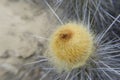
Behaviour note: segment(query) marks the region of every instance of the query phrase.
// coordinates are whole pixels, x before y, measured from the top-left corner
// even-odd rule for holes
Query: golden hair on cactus
[[[56,68],[60,71],[66,70],[64,71],[72,70],[72,69],[80,67],[85,65],[88,59],[91,55],[93,52],[94,46],[93,37],[92,33],[89,30],[88,31],[86,26],[82,24],[70,23],[66,23],[68,24],[65,24],[61,26],[52,34],[50,42],[50,50],[51,52],[49,53],[51,62],[53,63]]]

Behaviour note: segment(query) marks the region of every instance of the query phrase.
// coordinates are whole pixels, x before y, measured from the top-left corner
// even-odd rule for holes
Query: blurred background
[[[49,12],[50,11],[46,10],[44,2],[42,0],[38,0],[38,2],[36,2],[33,0],[1,0],[0,3],[0,80],[15,80],[22,76],[26,71],[26,69],[28,73],[30,67],[31,70],[31,65],[28,65],[27,68],[24,69],[23,65],[26,63],[29,63],[38,59],[40,54],[42,54],[45,50],[45,45],[42,44],[46,42],[46,40],[44,39],[39,39],[39,36],[46,38],[50,35],[50,32],[55,25],[56,21],[55,16],[54,18],[53,14],[49,14]],[[39,67],[38,69],[34,71],[32,75],[39,77],[40,71]],[[23,80],[34,80],[29,77],[28,77]],[[52,20],[49,19],[53,18],[52,19]]]

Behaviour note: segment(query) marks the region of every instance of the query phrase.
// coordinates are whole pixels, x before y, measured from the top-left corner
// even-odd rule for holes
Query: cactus
[[[45,57],[47,60],[46,64],[42,62],[45,60],[41,59],[39,64],[44,64],[47,68],[47,72],[38,80],[47,80],[44,78],[50,76],[50,72],[52,74],[50,79],[48,80],[119,80],[120,78],[120,11],[119,9],[120,1],[116,0],[43,0],[46,5],[44,6],[48,6],[48,7],[54,15],[61,26],[58,27],[52,35],[48,41],[49,42],[48,47],[48,51]],[[61,13],[60,12],[59,14],[60,10],[62,10]]]

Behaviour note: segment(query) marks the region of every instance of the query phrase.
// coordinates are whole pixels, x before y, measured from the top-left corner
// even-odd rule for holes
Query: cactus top
[[[87,61],[93,52],[94,46],[93,36],[91,32],[89,31],[85,25],[81,24],[72,23],[68,23],[66,24],[65,24],[61,26],[52,34],[50,42],[50,48],[51,54],[50,52],[51,57],[50,58],[52,62],[56,67],[57,68],[61,71],[65,70],[66,71],[74,69],[72,68],[77,68],[85,65]]]

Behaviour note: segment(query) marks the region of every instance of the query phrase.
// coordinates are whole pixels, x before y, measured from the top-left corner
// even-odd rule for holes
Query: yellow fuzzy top
[[[87,63],[86,62],[93,52],[94,46],[93,40],[93,36],[91,32],[88,31],[90,30],[87,30],[86,26],[82,24],[70,23],[66,23],[68,24],[65,24],[61,26],[52,34],[50,42],[50,49],[49,56],[50,54],[50,59],[53,64],[59,71],[64,71],[62,70],[68,71],[73,69],[76,68],[83,66]]]

